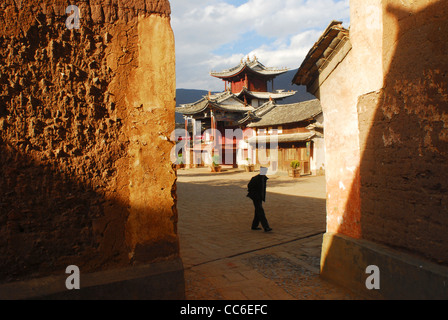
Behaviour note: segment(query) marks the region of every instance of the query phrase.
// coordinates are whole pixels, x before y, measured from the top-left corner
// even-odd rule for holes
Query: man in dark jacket
[[[266,218],[262,203],[265,202],[266,196],[266,183],[268,179],[266,176],[268,168],[262,167],[260,169],[260,174],[252,178],[248,185],[248,193],[247,197],[251,198],[254,204],[255,209],[255,213],[254,218],[252,225],[252,230],[262,230],[259,227],[260,222],[265,232],[272,231]]]

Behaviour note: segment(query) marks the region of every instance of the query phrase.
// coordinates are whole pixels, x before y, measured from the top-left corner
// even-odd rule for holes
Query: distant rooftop
[[[287,124],[309,120],[314,118],[318,115],[322,113],[322,109],[320,101],[316,99],[308,101],[291,104],[279,105],[271,101],[256,110],[254,115],[261,119],[260,120],[252,123],[247,127],[262,127]]]
[[[192,115],[200,113],[206,110],[210,106],[223,111],[241,113],[245,113],[249,111],[253,111],[255,109],[253,107],[249,106],[239,99],[233,94],[227,91],[222,93],[212,94],[211,93],[207,96],[205,96],[200,100],[194,103],[190,104],[181,105],[180,107],[176,108],[176,112],[185,115]]]
[[[264,66],[256,57],[251,61],[248,57],[247,60],[242,59],[240,65],[235,67],[218,72],[212,71],[210,75],[219,78],[231,78],[245,71],[250,71],[257,74],[264,76],[272,77],[272,78],[284,73],[290,70],[287,68],[271,68]]]
[[[295,91],[276,90],[276,92],[259,92],[249,91],[248,89],[244,88],[241,92],[236,95],[239,97],[243,96],[246,94],[255,98],[263,100],[267,100],[271,99],[275,100],[282,99],[295,95],[298,91]]]

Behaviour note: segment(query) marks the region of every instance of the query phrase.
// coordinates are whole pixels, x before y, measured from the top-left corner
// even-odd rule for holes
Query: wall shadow
[[[100,266],[110,264],[122,264],[126,261],[124,246],[124,224],[128,214],[127,205],[109,201],[93,186],[81,183],[68,177],[69,173],[56,166],[40,163],[1,140],[0,149],[1,164],[0,173],[3,182],[0,187],[1,202],[0,206],[1,232],[3,241],[0,247],[0,282],[16,281],[58,273],[63,274],[67,266],[72,264],[77,265],[83,270],[92,271]],[[118,214],[112,226],[106,226],[106,221],[101,223],[105,216],[105,210],[108,206],[115,207]]]
[[[66,267],[70,265],[77,265],[83,274],[142,264],[178,256],[178,241],[171,242],[162,240],[141,248],[137,247],[134,259],[129,256],[130,249],[126,242],[126,223],[129,215],[130,205],[108,190],[108,181],[114,181],[114,176],[104,179],[102,186],[91,180],[83,181],[71,172],[56,162],[38,160],[0,139],[0,176],[2,180],[0,187],[0,232],[2,240],[0,247],[0,283],[22,281],[54,275],[64,275]],[[150,211],[164,210],[153,206],[132,209],[146,214]]]

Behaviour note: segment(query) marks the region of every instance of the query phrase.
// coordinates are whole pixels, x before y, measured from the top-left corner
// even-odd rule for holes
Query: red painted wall
[[[257,78],[253,77],[249,77],[249,88],[247,88],[251,91],[258,92],[267,92],[267,81],[264,79]]]
[[[241,91],[245,85],[245,80],[246,79],[242,78],[238,81],[235,81],[231,83],[231,89],[232,93],[237,93],[241,92]]]
[[[231,84],[231,89],[232,93],[239,93],[244,88],[242,87],[247,87],[249,91],[262,92],[267,92],[268,85],[267,84],[267,80],[254,76],[252,76],[248,75],[248,82],[246,86],[246,75],[242,76],[237,80],[232,81]]]

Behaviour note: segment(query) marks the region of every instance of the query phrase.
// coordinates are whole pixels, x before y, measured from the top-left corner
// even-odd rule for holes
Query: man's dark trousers
[[[267,220],[265,214],[262,204],[262,199],[258,199],[254,198],[256,199],[252,199],[254,204],[255,209],[255,213],[254,218],[252,225],[252,229],[254,229],[258,227],[260,223],[265,230],[270,228]]]

